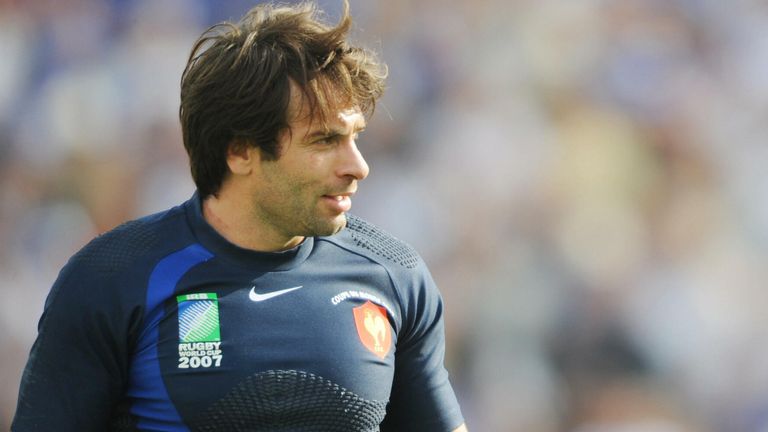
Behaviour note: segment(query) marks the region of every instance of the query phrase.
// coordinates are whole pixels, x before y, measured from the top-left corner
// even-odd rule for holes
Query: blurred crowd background
[[[389,89],[359,142],[372,170],[362,185],[352,211],[416,246],[430,266],[447,304],[448,366],[471,431],[533,432],[768,432],[768,161],[768,3],[756,0],[352,0],[356,39],[377,52],[390,67]],[[180,76],[193,41],[208,25],[240,17],[254,3],[245,1],[183,0],[0,0],[0,345],[0,428],[7,429],[15,407],[19,380],[49,288],[66,259],[94,236],[124,221],[180,203],[194,193],[177,119]],[[331,21],[339,15],[341,1],[322,0]]]

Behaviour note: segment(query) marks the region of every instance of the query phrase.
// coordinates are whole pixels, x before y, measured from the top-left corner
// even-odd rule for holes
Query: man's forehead
[[[340,127],[345,128],[350,125],[357,129],[365,127],[365,118],[360,108],[356,106],[345,103],[338,98],[328,100],[329,106],[321,106],[319,102],[315,101],[314,112],[311,112],[312,106],[306,94],[296,85],[292,83],[288,117],[290,125],[294,128],[305,128],[312,129],[329,130]]]

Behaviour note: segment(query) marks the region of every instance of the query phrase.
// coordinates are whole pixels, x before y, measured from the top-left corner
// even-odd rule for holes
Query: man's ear
[[[260,161],[260,152],[258,148],[250,144],[247,140],[240,138],[236,138],[229,143],[227,151],[227,163],[229,168],[233,175],[246,175],[250,174]]]

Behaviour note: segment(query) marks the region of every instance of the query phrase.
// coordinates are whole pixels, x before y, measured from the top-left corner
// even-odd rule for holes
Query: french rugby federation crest
[[[360,340],[367,349],[377,356],[382,359],[388,354],[391,347],[391,334],[390,327],[388,322],[385,308],[374,304],[370,301],[366,301],[363,305],[353,308],[353,312],[357,331]]]

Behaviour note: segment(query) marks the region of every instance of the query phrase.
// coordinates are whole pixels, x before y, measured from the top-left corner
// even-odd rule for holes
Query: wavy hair
[[[224,22],[208,28],[194,44],[181,80],[181,102],[179,112],[185,149],[189,156],[192,176],[201,198],[217,193],[228,172],[226,160],[228,147],[234,143],[258,147],[266,160],[274,160],[280,157],[279,134],[289,127],[289,104],[291,96],[291,81],[301,89],[308,104],[310,118],[318,118],[325,123],[333,108],[359,107],[366,116],[372,114],[377,100],[383,93],[387,69],[372,52],[349,44],[347,40],[352,23],[348,1],[344,0],[343,15],[336,25],[327,25],[314,3],[303,3],[292,6],[265,4],[254,7],[238,23]]]

